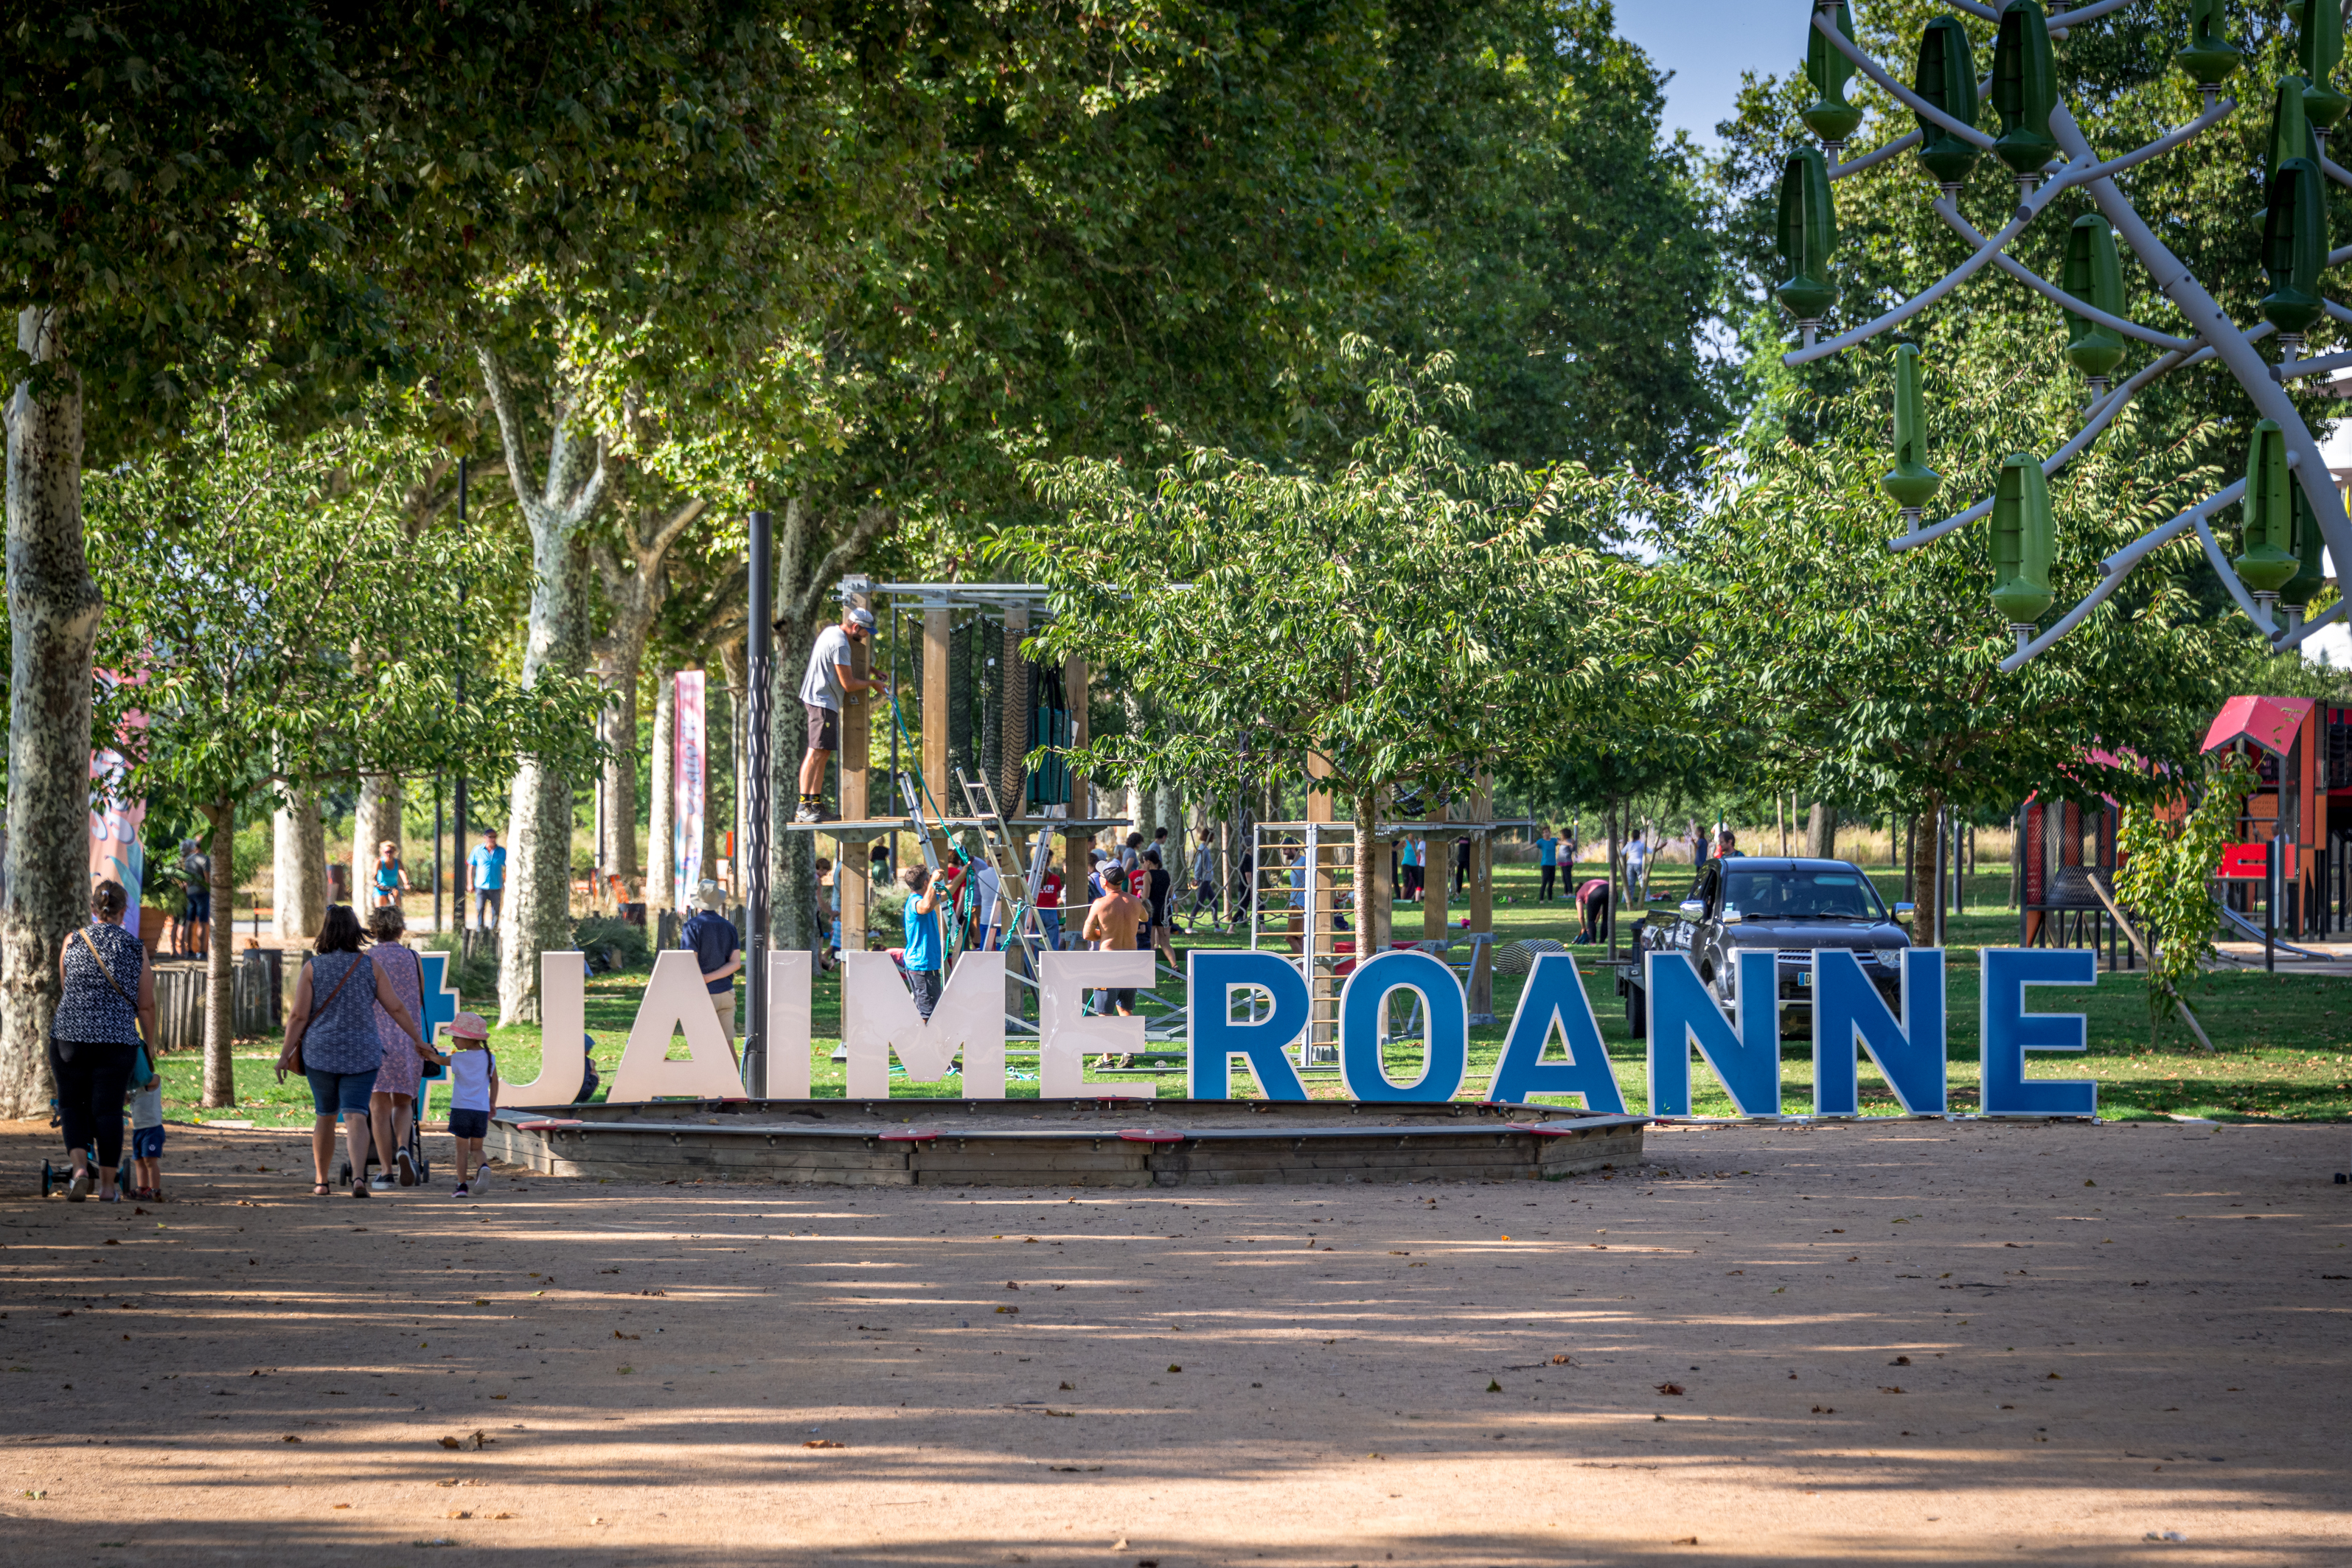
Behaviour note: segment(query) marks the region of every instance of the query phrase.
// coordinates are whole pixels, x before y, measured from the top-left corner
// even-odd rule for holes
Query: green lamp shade
[[[1780,261],[1790,277],[1774,289],[1775,298],[1800,320],[1819,320],[1834,302],[1837,291],[1828,283],[1830,257],[1837,240],[1837,227],[1826,161],[1817,148],[1804,147],[1790,153],[1785,163],[1780,186],[1777,226],[1777,245]]]
[[[2123,295],[2119,257],[2113,233],[2104,217],[2095,213],[2078,216],[2068,233],[2061,284],[2066,293],[2111,315],[2122,315]],[[2124,356],[2123,339],[2116,329],[2069,311],[2070,339],[2066,356],[2087,377],[2105,379]]]
[[[2049,495],[2039,458],[2030,453],[2017,453],[2004,460],[1997,484],[1991,517],[1994,585],[1991,599],[1996,611],[2011,625],[2031,624],[2047,611],[2053,598],[2048,582],[2055,539]]]
[[[2058,152],[2047,125],[2056,102],[2055,67],[2043,11],[2033,0],[2011,0],[2000,19],[1991,78],[1991,99],[2003,126],[1992,147],[1996,156],[2020,175],[2037,173]]]
[[[2174,54],[2175,62],[2201,87],[2216,86],[2235,71],[2242,57],[2223,37],[2222,0],[2190,0],[2187,45]]]
[[[1913,86],[1920,98],[1961,123],[1975,127],[1979,113],[1977,78],[1966,28],[1955,17],[1939,16],[1929,21],[1922,32]],[[1914,111],[1923,137],[1918,159],[1940,184],[1962,184],[1978,158],[1978,148]]]
[[[2324,131],[2343,119],[2352,103],[2332,85],[2344,55],[2344,26],[2340,10],[2335,5],[2306,5],[2296,18],[2295,57],[2297,70],[2309,83],[2305,91],[2305,110],[2312,123]]]
[[[2242,551],[2234,563],[2240,580],[2256,593],[2275,592],[2297,575],[2301,564],[2293,549],[2292,481],[2284,434],[2278,423],[2265,419],[2255,424],[2250,449],[2242,511]]]
[[[2307,113],[2307,86],[2304,78],[2291,75],[2281,78],[2275,90],[2266,173],[2274,173],[2280,165],[2290,159],[2307,158],[2317,163],[2318,147]]]
[[[1895,467],[1880,480],[1882,490],[1900,507],[1910,510],[1926,506],[1939,487],[1941,476],[1926,465],[1927,443],[1918,347],[1908,343],[1898,345],[1895,352],[1894,433]]]
[[[2284,161],[2270,178],[2263,227],[2262,258],[2272,289],[2261,301],[2262,314],[2283,333],[2302,334],[2321,316],[2325,306],[2317,291],[2327,252],[2325,197],[2319,169],[2311,159],[2299,157]]]
[[[1822,141],[1842,144],[1849,139],[1863,119],[1863,110],[1845,101],[1844,91],[1855,70],[1851,59],[1824,38],[1817,26],[1809,26],[1805,76],[1817,96],[1814,102],[1800,112],[1800,120]],[[1836,27],[1850,42],[1854,35],[1850,7],[1841,1],[1836,9]]]
[[[2291,509],[2292,548],[2298,563],[2297,574],[2279,590],[2282,603],[2297,607],[2306,606],[2326,583],[2324,555],[2325,542],[2305,491],[2299,484],[2291,486]]]

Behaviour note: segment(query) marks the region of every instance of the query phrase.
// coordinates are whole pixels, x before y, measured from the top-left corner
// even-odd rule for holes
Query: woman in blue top
[[[1559,873],[1558,866],[1559,838],[1547,828],[1544,834],[1534,841],[1538,851],[1541,879],[1539,901],[1549,901],[1553,895]]]
[[[404,1001],[372,959],[361,950],[362,928],[349,904],[331,905],[314,946],[314,955],[300,975],[277,1070],[280,1082],[289,1071],[304,1071],[314,1097],[314,1197],[332,1191],[328,1174],[338,1115],[345,1124],[352,1181],[350,1197],[369,1197],[365,1171],[370,1145],[369,1102],[384,1051],[375,1019],[379,1005],[404,1034],[436,1061],[445,1060],[427,1045]]]
[[[100,1201],[119,1201],[116,1175],[121,1161],[125,1092],[142,1039],[152,1035],[154,1022],[153,981],[141,940],[118,924],[127,906],[127,894],[121,883],[110,879],[97,883],[90,896],[91,923],[66,939],[59,962],[63,987],[46,1048],[65,1140],[74,1166],[67,1194],[69,1201],[83,1202],[91,1190],[90,1148],[96,1145]]]

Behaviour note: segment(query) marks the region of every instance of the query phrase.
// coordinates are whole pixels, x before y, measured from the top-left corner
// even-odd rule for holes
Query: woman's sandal
[[[331,1196],[331,1185],[323,1181],[313,1184],[312,1196],[320,1197]]]

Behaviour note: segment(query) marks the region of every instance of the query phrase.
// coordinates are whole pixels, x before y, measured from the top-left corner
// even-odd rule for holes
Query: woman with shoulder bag
[[[411,1038],[383,1004],[377,1003],[373,1016],[383,1055],[370,1096],[370,1121],[381,1169],[370,1185],[379,1190],[416,1185],[417,1174],[407,1148],[409,1123],[419,1096],[422,1063],[427,1060],[445,1066],[448,1060],[427,1043]],[[423,1018],[423,973],[419,956],[402,943],[405,919],[395,905],[372,909],[367,919],[368,956],[378,971],[378,984],[390,986],[411,1018]]]
[[[123,1140],[123,1107],[130,1074],[144,1040],[152,1036],[155,1017],[153,981],[141,940],[119,925],[129,900],[121,883],[109,879],[93,887],[89,905],[91,922],[68,937],[59,959],[63,988],[51,1028],[46,1053],[57,1090],[63,1134],[74,1165],[66,1197],[74,1203],[85,1200],[93,1186],[89,1151],[96,1145],[100,1201],[120,1201],[116,1177]]]
[[[370,1144],[370,1099],[385,1053],[374,1022],[379,1005],[418,1048],[425,1044],[412,1015],[374,963],[361,949],[361,926],[350,904],[331,905],[309,962],[299,977],[277,1070],[281,1082],[287,1071],[303,1071],[310,1082],[314,1099],[314,1196],[327,1196],[332,1189],[329,1176],[338,1115],[344,1123],[352,1176],[350,1197],[365,1199],[370,1193],[364,1172]]]

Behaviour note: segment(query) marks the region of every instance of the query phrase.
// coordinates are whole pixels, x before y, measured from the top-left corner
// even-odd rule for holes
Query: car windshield
[[[1726,878],[1723,904],[1751,919],[1847,919],[1883,920],[1886,914],[1875,890],[1859,872],[1840,870],[1729,871]]]

